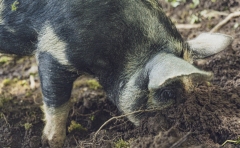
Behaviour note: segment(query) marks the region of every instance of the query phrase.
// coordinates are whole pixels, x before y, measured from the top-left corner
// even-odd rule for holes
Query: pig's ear
[[[191,40],[187,41],[189,46],[190,46],[190,54],[193,59],[205,58],[215,54],[223,50],[232,43],[233,39],[232,37],[224,34],[214,33],[203,33]]]
[[[181,80],[187,78],[188,78],[193,81],[201,82],[203,81],[207,81],[212,78],[212,73],[203,71],[198,69],[191,64],[186,61],[171,54],[163,53],[161,53],[154,57],[148,64],[148,73],[149,79],[148,88],[149,90],[153,89],[157,89],[163,87],[168,84],[176,80]],[[186,84],[184,85],[188,85],[190,84]]]

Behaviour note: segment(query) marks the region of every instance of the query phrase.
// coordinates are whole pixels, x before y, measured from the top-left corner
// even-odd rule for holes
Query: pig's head
[[[232,37],[225,35],[221,34],[217,34],[203,33],[196,38],[187,42],[188,49],[184,50],[181,58],[173,54],[163,50],[163,51],[153,56],[147,63],[144,68],[140,68],[130,77],[123,90],[119,98],[119,106],[122,111],[126,114],[139,110],[149,110],[153,109],[160,110],[169,106],[175,103],[181,102],[181,94],[189,91],[195,84],[210,80],[213,76],[212,72],[207,72],[199,69],[193,66],[192,64],[195,59],[200,59],[208,57],[213,55],[221,51],[227,47],[232,41]],[[139,120],[145,113],[138,114],[130,114],[128,117],[135,125],[139,125]]]

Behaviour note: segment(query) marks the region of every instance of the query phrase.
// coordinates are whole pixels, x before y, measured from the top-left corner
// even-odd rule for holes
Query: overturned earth
[[[138,148],[157,147],[165,148],[186,147],[219,147],[226,141],[223,147],[240,147],[240,58],[240,17],[236,17],[229,20],[223,27],[219,28],[218,32],[230,35],[234,37],[232,45],[222,52],[214,56],[207,59],[195,62],[198,68],[214,72],[214,77],[210,83],[197,85],[190,94],[184,96],[185,102],[151,114],[148,118],[142,120],[140,126],[136,127],[124,117],[119,117],[120,113],[114,105],[106,99],[105,93],[95,79],[89,76],[85,76],[81,77],[75,82],[71,100],[74,104],[69,114],[67,126],[67,137],[64,147],[110,147],[134,147]],[[37,148],[41,147],[41,135],[44,124],[43,120],[43,114],[40,107],[42,104],[42,99],[36,63],[34,57],[22,57],[6,55],[0,55],[0,147],[23,148]],[[228,15],[233,12],[239,11],[240,0],[223,0],[221,1],[201,1],[197,6],[193,6],[192,1],[188,1],[174,8],[168,3],[161,1],[165,12],[172,20],[176,24],[189,24],[194,20],[192,27],[179,27],[179,31],[186,40],[194,37],[203,32],[208,32]]]

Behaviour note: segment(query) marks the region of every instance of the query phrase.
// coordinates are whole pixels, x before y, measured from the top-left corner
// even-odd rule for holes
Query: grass
[[[240,145],[240,138],[239,136],[237,140],[227,140],[220,146],[223,146],[227,143],[231,143]]]
[[[68,132],[70,133],[74,131],[87,131],[87,129],[85,128],[80,124],[75,121],[72,120],[70,126],[68,128]]]
[[[120,139],[114,143],[114,148],[129,148],[130,146],[129,142],[122,140],[124,139]]]

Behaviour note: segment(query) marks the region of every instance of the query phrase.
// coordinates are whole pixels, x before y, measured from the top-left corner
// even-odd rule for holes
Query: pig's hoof
[[[42,137],[42,142],[41,140],[42,146],[42,148],[46,148],[49,147],[48,142],[48,140],[46,136],[44,134]]]
[[[42,137],[42,148],[50,148],[48,147],[53,148],[63,148],[64,143],[64,139],[61,139],[57,138],[54,136],[50,139],[48,139],[48,136],[44,134]]]

